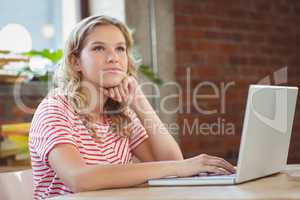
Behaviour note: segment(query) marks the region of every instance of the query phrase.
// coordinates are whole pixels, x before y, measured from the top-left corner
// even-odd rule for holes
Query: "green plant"
[[[34,50],[27,52],[21,54],[32,58],[37,57],[41,57],[49,60],[55,65],[59,62],[63,55],[63,50],[59,49],[55,51],[50,51],[49,49],[45,49],[40,51]],[[151,81],[158,85],[162,85],[163,84],[163,80],[154,72],[150,66],[144,64],[140,64],[138,68],[138,71]],[[51,71],[46,70],[47,73],[43,74],[38,73],[34,71],[28,66],[28,67],[23,68],[19,73],[19,75],[24,74],[30,74],[37,80],[46,81],[50,78],[47,76],[51,75],[51,72],[53,72],[53,69],[49,70]],[[141,58],[140,57],[136,49],[135,48],[134,57],[139,58]]]
[[[160,86],[161,85],[165,82],[159,77],[157,73],[155,73],[151,67],[147,65],[143,64],[139,64],[138,67],[138,71],[151,81],[156,84]],[[140,63],[142,63],[142,58],[139,52],[139,48],[138,46],[134,46],[132,49],[132,52],[131,52],[134,59]],[[132,35],[133,34],[135,33],[134,29],[130,29]]]
[[[147,65],[143,65],[143,64],[139,66],[138,70],[145,76],[150,80],[155,83],[159,85],[162,85],[164,83],[162,79],[161,80],[155,72],[154,74],[154,71]]]
[[[54,63],[56,63],[61,59],[63,55],[63,51],[60,49],[59,49],[55,51],[50,51],[49,49],[45,49],[40,51],[34,50],[27,52],[25,52],[21,55],[30,56],[28,57],[40,56],[46,58],[50,60]]]

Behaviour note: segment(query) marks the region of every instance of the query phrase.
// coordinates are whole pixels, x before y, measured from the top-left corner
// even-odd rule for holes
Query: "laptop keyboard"
[[[190,177],[187,178],[197,179],[201,178],[202,179],[226,179],[230,178],[231,179],[236,177],[236,176],[235,172],[234,174],[226,175],[218,175],[214,174],[202,175],[202,174]]]
[[[234,174],[226,175],[221,175],[206,173],[199,173],[201,174],[189,177],[185,177],[169,176],[163,178],[168,178],[168,179],[172,178],[187,179],[226,179],[230,178],[231,179],[236,177],[236,176],[235,172]]]
[[[236,175],[236,173],[235,173],[228,175],[221,175],[213,173],[207,173],[203,172],[205,173],[198,173],[200,174],[193,176],[196,177],[204,177],[202,176],[207,177],[208,176],[209,177],[213,177],[211,176],[216,177],[214,176],[222,177],[226,176],[231,177],[235,177]]]

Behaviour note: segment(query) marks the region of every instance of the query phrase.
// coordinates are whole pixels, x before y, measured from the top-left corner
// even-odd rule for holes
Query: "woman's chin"
[[[116,74],[104,76],[102,79],[100,77],[99,84],[100,86],[106,88],[116,87],[117,86],[121,84],[123,79],[126,77],[126,74],[122,73],[123,74]]]
[[[115,87],[121,84],[122,80],[121,78],[117,79],[114,78],[106,82],[103,82],[101,85],[102,87],[107,88]]]

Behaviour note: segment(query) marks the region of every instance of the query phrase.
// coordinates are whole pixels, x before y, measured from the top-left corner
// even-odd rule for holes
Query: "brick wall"
[[[176,74],[177,80],[183,89],[183,96],[182,109],[178,116],[178,123],[181,129],[180,144],[186,158],[204,152],[221,156],[235,163],[237,157],[240,140],[242,124],[245,108],[246,97],[249,84],[257,83],[265,77],[269,76],[272,84],[285,81],[279,81],[273,76],[273,72],[284,73],[283,67],[287,66],[288,79],[286,84],[299,86],[300,82],[300,1],[295,0],[184,0],[174,0],[176,57]],[[300,101],[298,101],[295,117],[288,161],[290,163],[300,163]],[[198,94],[210,94],[211,100],[203,96],[194,102],[190,98],[198,86]],[[206,111],[216,109],[214,114],[204,114],[197,106]],[[193,130],[192,124],[205,124]],[[212,95],[223,91],[225,95],[213,96]],[[213,133],[208,133],[210,127]],[[187,89],[189,84],[192,90]],[[222,106],[222,97],[225,105]],[[196,134],[200,127],[201,131]]]

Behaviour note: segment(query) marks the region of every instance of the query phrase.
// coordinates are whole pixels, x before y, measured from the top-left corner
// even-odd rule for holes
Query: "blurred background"
[[[236,165],[248,88],[249,84],[275,84],[300,86],[300,1],[296,0],[132,0],[0,0],[0,124],[1,130],[0,141],[0,164],[4,169],[31,167],[27,147],[28,133],[35,108],[47,93],[49,80],[61,56],[64,42],[73,25],[87,16],[101,14],[112,16],[126,23],[133,32],[135,43],[134,56],[141,61],[138,69],[140,82],[145,93],[159,116],[179,144],[186,158],[202,153],[206,153],[223,157]],[[300,101],[298,101],[295,116],[289,154],[288,163],[300,163]]]

